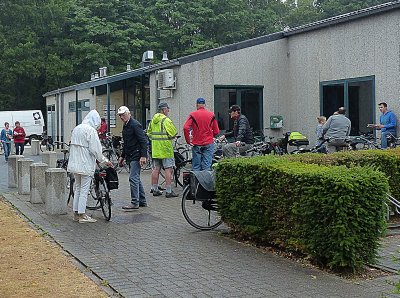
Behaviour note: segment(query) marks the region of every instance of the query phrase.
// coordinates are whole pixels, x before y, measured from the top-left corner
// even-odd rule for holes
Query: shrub
[[[288,161],[284,159],[267,156],[248,159],[231,159],[220,162],[217,169],[217,198],[223,220],[235,230],[265,244],[277,245],[284,249],[293,250],[309,255],[319,263],[335,270],[357,270],[364,263],[374,261],[378,244],[378,240],[385,227],[384,214],[385,195],[388,190],[387,178],[381,173],[369,167],[356,167],[349,169],[343,166],[333,166],[329,167]]]

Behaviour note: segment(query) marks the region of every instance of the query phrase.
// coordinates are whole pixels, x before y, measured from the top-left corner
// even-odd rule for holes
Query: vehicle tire
[[[29,138],[29,142],[28,140],[29,145],[31,145],[31,141],[34,140],[39,140],[39,137],[36,135],[31,135]]]
[[[104,181],[100,182],[102,190],[100,190],[100,195],[99,200],[102,211],[105,218],[108,222],[111,218],[111,199],[107,190],[106,186],[104,185],[105,181],[103,180]]]
[[[68,205],[70,201],[74,196],[74,185],[75,179],[73,174],[67,172],[67,190],[68,194],[67,203]]]
[[[182,197],[181,207],[183,215],[187,222],[192,226],[200,230],[211,230],[217,228],[222,222],[220,216],[217,211],[217,207],[216,210],[208,210],[204,208],[205,204],[211,204],[216,205],[215,200],[211,200],[203,201],[196,200],[191,196],[190,189],[190,185],[185,187]]]

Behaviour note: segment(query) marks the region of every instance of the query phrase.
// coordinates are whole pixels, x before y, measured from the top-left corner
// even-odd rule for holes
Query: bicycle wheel
[[[67,173],[67,190],[68,194],[67,203],[68,205],[71,199],[74,195],[74,185],[75,179],[72,173]]]
[[[111,199],[109,195],[109,192],[106,185],[104,180],[103,179],[100,183],[99,187],[101,188],[99,191],[99,196],[98,200],[99,200],[102,211],[104,216],[107,221],[109,221],[111,217]]]
[[[221,225],[222,221],[218,213],[218,209],[215,200],[208,200],[202,201],[196,200],[191,196],[190,191],[190,185],[185,187],[182,197],[182,202],[181,204],[183,216],[190,225],[200,230],[212,230]]]

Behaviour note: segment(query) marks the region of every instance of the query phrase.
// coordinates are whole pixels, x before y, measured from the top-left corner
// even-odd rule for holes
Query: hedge
[[[218,164],[216,179],[217,198],[223,220],[234,230],[265,244],[276,245],[284,249],[300,252],[308,255],[321,264],[335,270],[357,270],[365,263],[374,262],[380,237],[385,228],[384,211],[385,194],[388,190],[388,182],[385,175],[369,167],[356,167],[349,169],[343,166],[329,167],[288,161],[284,159],[268,156],[248,159],[244,158],[224,160]]]

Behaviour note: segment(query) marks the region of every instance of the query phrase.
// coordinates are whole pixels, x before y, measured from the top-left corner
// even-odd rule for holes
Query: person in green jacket
[[[158,105],[159,112],[155,114],[148,126],[147,133],[151,142],[152,150],[152,156],[153,168],[151,176],[152,192],[154,196],[159,196],[163,194],[158,188],[158,181],[161,168],[164,168],[165,172],[166,192],[165,196],[169,198],[175,197],[179,196],[172,191],[172,182],[173,168],[175,165],[174,152],[171,140],[177,136],[177,130],[170,118],[168,118],[169,108],[168,103],[163,102]]]

